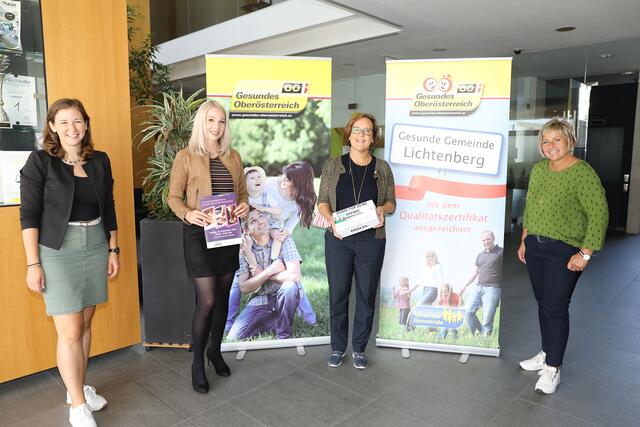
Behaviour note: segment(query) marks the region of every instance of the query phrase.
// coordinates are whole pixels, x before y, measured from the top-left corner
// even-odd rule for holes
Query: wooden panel
[[[109,282],[109,302],[98,307],[94,323],[92,354],[100,354],[140,342],[139,312],[134,218],[128,72],[128,50],[125,0],[97,2],[82,0],[42,0],[43,27],[48,98],[50,102],[62,97],[74,97],[82,100],[92,120],[91,124],[96,148],[108,152],[111,159],[115,182],[116,209],[118,218],[121,270],[117,279]],[[52,320],[46,317],[42,298],[28,291],[24,283],[26,271],[19,224],[18,208],[0,208],[0,326],[2,333],[0,344],[0,383],[5,381],[55,366],[55,332]]]
[[[133,164],[133,180],[135,189],[141,187],[144,175],[144,171],[148,166],[147,159],[153,152],[153,145],[149,143],[137,149],[142,136],[135,138],[145,126],[140,125],[149,118],[144,109],[136,108],[132,108],[131,116],[132,126],[132,135],[135,137],[132,148]],[[130,43],[134,47],[138,48],[146,41],[150,31],[150,9],[149,0],[127,0],[127,4],[135,9],[136,14],[131,25],[136,29]],[[132,107],[135,105],[132,98]]]

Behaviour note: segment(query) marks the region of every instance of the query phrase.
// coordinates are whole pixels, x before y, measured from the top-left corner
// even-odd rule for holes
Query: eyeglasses
[[[373,135],[373,129],[369,128],[352,127],[351,132],[356,134],[361,133],[368,136]]]

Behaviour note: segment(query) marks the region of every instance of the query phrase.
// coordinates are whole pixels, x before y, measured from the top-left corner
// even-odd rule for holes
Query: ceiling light
[[[436,47],[438,48],[433,48],[432,51],[437,52],[442,52],[447,51],[447,48],[441,47]]]
[[[621,73],[623,75],[631,75],[636,73],[633,71],[626,71]]]
[[[573,26],[566,26],[564,27],[560,27],[555,29],[556,32],[568,32],[573,31],[577,28]]]
[[[615,56],[613,53],[604,53],[596,55],[596,58],[601,59],[607,59],[611,58]]]

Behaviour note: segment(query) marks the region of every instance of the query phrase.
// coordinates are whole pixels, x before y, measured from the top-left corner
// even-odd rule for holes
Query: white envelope
[[[371,199],[367,201],[333,213],[333,217],[336,225],[336,230],[342,237],[346,237],[374,227],[380,222],[376,212],[376,207]]]

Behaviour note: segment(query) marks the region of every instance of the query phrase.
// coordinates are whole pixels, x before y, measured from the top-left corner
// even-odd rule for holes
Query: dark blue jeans
[[[546,354],[546,364],[555,367],[561,367],[569,333],[569,306],[574,289],[581,273],[568,270],[566,265],[570,259],[579,249],[564,242],[541,236],[530,236],[525,237],[525,259],[534,295],[538,304],[538,311],[542,345],[542,349]]]
[[[356,298],[356,305],[352,335],[352,348],[354,352],[364,352],[368,342],[372,328],[375,306],[375,301],[385,250],[386,239],[376,239],[372,236],[366,237],[357,234],[341,240],[336,238],[328,230],[325,234],[325,254],[330,296],[331,340],[332,351],[345,351],[347,346],[348,326],[349,322],[348,315],[349,296],[351,290],[353,277],[355,272]]]

